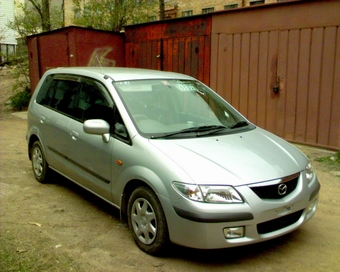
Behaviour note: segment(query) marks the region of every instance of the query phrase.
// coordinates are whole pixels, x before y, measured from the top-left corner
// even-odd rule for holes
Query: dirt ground
[[[303,146],[298,146],[311,160],[321,184],[319,205],[315,216],[298,230],[281,238],[258,244],[237,248],[218,250],[195,250],[172,245],[164,257],[152,257],[140,251],[134,243],[127,226],[120,222],[118,210],[56,174],[50,184],[40,184],[35,180],[27,154],[27,148],[25,139],[26,125],[25,114],[14,114],[5,110],[3,103],[8,100],[10,84],[2,71],[0,75],[0,235],[0,271],[151,271],[327,271],[340,271],[340,167],[328,159],[334,152]]]

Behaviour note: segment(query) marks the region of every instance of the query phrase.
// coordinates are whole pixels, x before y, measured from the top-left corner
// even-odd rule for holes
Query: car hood
[[[180,139],[150,140],[151,144],[156,147],[167,156],[171,158],[174,162],[188,174],[192,181],[198,184],[229,184],[234,186],[259,182],[276,179],[297,173],[303,170],[308,162],[307,158],[296,148],[282,139],[260,128],[257,128],[253,130],[241,133],[220,136],[200,138]]]

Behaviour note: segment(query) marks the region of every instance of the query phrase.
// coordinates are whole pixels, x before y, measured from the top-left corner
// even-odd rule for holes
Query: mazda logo
[[[278,194],[281,195],[285,195],[287,192],[287,185],[285,184],[280,184],[278,187]]]

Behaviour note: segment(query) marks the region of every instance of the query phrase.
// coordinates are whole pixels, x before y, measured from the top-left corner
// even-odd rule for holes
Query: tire
[[[47,183],[48,176],[50,175],[50,170],[44,153],[40,141],[35,141],[31,149],[31,159],[33,172],[35,177],[38,182],[43,183]]]
[[[131,195],[128,204],[128,219],[129,227],[132,233],[135,242],[140,249],[151,255],[161,255],[169,242],[168,228],[162,207],[157,197],[152,190],[146,187],[138,187]]]

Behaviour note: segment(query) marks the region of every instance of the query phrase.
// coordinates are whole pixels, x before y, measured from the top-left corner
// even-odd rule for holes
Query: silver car
[[[316,210],[320,185],[306,156],[286,141],[252,124],[224,100],[204,84],[189,76],[175,73],[140,69],[118,68],[88,68],[60,68],[47,71],[42,78],[33,95],[29,106],[27,139],[29,156],[36,179],[42,183],[48,182],[50,173],[54,170],[118,208],[121,214],[121,219],[128,222],[134,240],[140,249],[152,255],[160,254],[170,242],[188,247],[203,249],[227,248],[259,242],[281,236],[298,228],[313,216]]]

